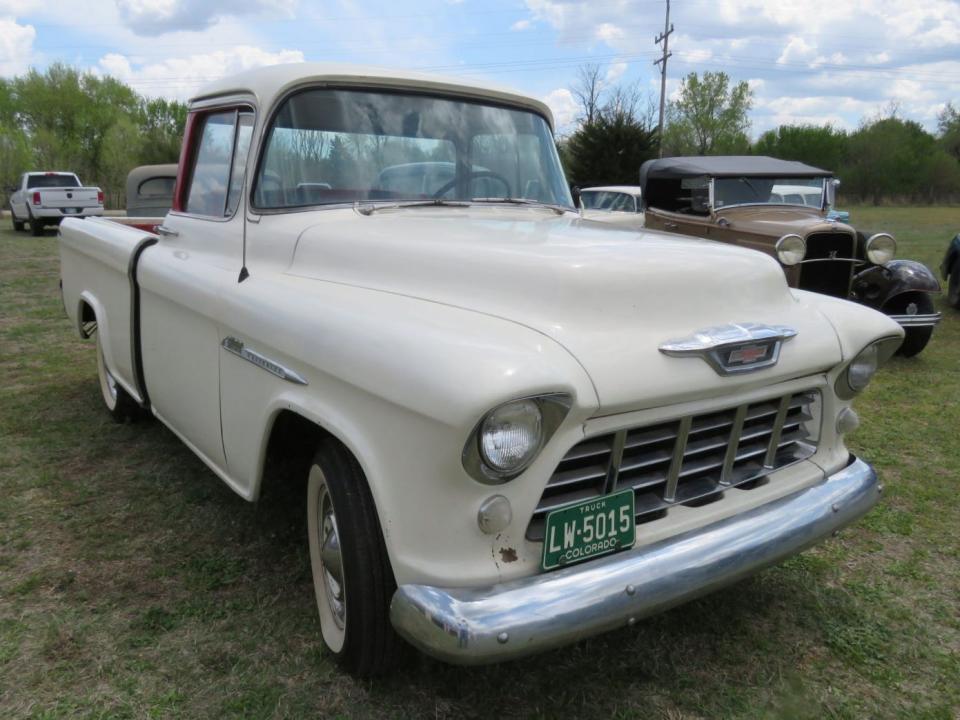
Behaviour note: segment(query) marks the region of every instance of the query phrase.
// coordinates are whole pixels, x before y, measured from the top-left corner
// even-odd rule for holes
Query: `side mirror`
[[[828,207],[833,207],[836,202],[836,190],[841,184],[839,179],[832,178],[827,182],[826,189],[826,202]]]
[[[574,205],[577,209],[581,208],[581,190],[579,186],[575,185],[570,187]]]

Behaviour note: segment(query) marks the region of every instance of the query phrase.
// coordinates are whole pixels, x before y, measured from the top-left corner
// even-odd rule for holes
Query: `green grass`
[[[960,331],[960,314],[937,302],[946,317],[926,352],[913,360],[894,359],[857,403],[864,425],[851,441],[856,451],[876,464],[888,488],[881,506],[837,538],[751,579],[623,631],[528,660],[482,669],[459,669],[418,657],[387,682],[358,682],[340,673],[322,649],[308,568],[298,488],[268,496],[256,507],[234,495],[159,423],[115,425],[101,408],[93,347],[72,333],[59,302],[56,239],[0,230],[0,718],[278,718],[282,717],[431,718],[925,718],[956,719],[960,714]],[[854,208],[853,220],[865,227],[892,230],[900,242],[900,254],[937,266],[947,242],[960,228],[960,208]]]

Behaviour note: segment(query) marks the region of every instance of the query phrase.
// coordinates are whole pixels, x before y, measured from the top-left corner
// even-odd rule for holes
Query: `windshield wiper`
[[[439,198],[428,200],[423,200],[381,204],[370,202],[362,205],[358,200],[354,206],[357,212],[363,215],[369,216],[378,210],[389,209],[397,209],[415,207],[428,207],[432,206],[449,207],[469,207],[470,203],[466,201],[450,200]]]
[[[483,203],[500,203],[522,205],[547,208],[562,216],[567,212],[573,212],[573,209],[562,206],[524,198],[490,197],[483,197],[479,198],[472,198],[470,202]]]

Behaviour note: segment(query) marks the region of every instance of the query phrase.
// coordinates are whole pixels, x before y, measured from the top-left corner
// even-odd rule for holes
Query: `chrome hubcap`
[[[911,302],[907,305],[906,310],[907,315],[916,315],[918,312],[918,307],[916,303]]]
[[[324,485],[318,498],[320,525],[318,529],[324,591],[335,622],[340,629],[344,629],[346,610],[342,566],[342,559],[336,519],[329,493]]]

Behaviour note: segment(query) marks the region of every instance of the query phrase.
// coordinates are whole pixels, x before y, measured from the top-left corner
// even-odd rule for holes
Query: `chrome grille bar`
[[[676,438],[670,466],[667,477],[666,487],[664,493],[664,500],[668,502],[675,500],[677,487],[690,430],[692,423],[692,416],[686,416],[681,419]]]
[[[779,446],[780,438],[786,419],[791,397],[790,395],[786,395],[781,400],[779,408],[773,426],[767,452],[764,458],[763,466],[767,469],[771,469],[775,466],[774,463]]]
[[[526,537],[533,541],[542,541],[545,518],[550,511],[614,492],[633,489],[635,497],[636,523],[648,522],[664,516],[672,506],[680,504],[693,507],[720,500],[733,488],[748,489],[765,483],[772,472],[810,457],[816,450],[816,443],[810,439],[810,422],[818,413],[810,407],[820,399],[818,391],[810,390],[743,403],[697,415],[681,416],[647,426],[629,427],[586,438],[569,449],[548,481],[528,526]]]
[[[733,468],[743,429],[744,420],[749,406],[743,405],[737,408],[737,409],[730,435],[721,472],[720,481],[721,485],[729,486],[731,483]]]
[[[608,466],[604,493],[608,494],[612,492],[616,486],[622,460],[623,453],[627,435],[627,430],[623,429],[615,433]]]

